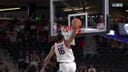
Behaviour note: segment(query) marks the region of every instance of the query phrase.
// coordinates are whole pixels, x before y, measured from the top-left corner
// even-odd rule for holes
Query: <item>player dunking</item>
[[[57,58],[57,62],[59,62],[59,72],[75,72],[76,70],[76,63],[74,61],[75,57],[74,59],[74,55],[72,49],[71,50],[70,45],[72,41],[76,35],[77,29],[81,24],[79,24],[80,22],[79,21],[74,19],[72,22],[72,26],[73,30],[69,38],[70,39],[67,39],[65,40],[63,35],[60,33],[57,35],[57,42],[52,46],[50,51],[47,57],[45,58],[43,67],[40,72],[44,72],[45,68],[50,60],[51,58],[54,54],[55,53]]]

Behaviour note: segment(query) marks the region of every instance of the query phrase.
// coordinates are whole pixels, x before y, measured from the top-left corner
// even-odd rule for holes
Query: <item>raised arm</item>
[[[54,46],[52,46],[50,51],[46,58],[44,59],[44,63],[43,67],[40,72],[44,72],[45,70],[45,68],[49,62],[52,56],[53,56],[55,51],[54,50]]]
[[[75,38],[77,30],[79,24],[76,24],[79,22],[76,21],[74,22],[72,22],[72,26],[73,30],[69,38],[70,39],[65,40],[65,44],[69,47],[74,38]]]

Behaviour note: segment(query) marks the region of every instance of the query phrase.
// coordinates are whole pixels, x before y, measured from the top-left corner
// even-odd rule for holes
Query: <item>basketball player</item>
[[[74,55],[72,49],[71,50],[70,45],[72,41],[76,35],[77,29],[79,24],[77,23],[80,23],[76,21],[78,20],[72,22],[73,25],[72,26],[73,30],[70,36],[70,38],[65,40],[63,35],[62,34],[58,34],[57,37],[57,43],[56,43],[52,46],[50,51],[47,57],[45,58],[43,67],[40,72],[44,72],[45,68],[53,55],[55,53],[57,58],[57,62],[59,62],[59,72],[75,72],[76,70],[76,63],[74,61],[75,57],[74,59]]]

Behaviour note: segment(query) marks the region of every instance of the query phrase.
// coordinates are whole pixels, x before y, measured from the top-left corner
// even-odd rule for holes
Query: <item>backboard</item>
[[[107,16],[109,13],[109,0],[50,0],[50,19],[51,33],[50,31],[51,36],[56,36],[58,32],[62,31],[61,30],[61,27],[64,26],[70,26],[71,24],[71,20],[74,18],[78,18],[82,21],[81,32],[80,34],[86,35],[87,34],[91,34],[105,32],[107,31]]]

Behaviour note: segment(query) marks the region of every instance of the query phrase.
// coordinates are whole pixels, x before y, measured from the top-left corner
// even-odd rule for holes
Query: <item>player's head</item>
[[[64,38],[64,36],[60,33],[58,33],[57,36],[57,41],[62,41]]]

